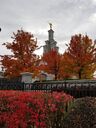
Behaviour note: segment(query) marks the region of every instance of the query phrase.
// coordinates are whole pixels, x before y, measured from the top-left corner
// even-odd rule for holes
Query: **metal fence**
[[[6,79],[2,78],[4,79],[0,79],[0,90],[15,90],[30,91],[38,91],[51,92],[51,93],[55,91],[61,92],[62,91],[73,96],[77,98],[79,97],[90,96],[95,96],[96,98],[96,80],[72,80],[56,81],[43,82],[29,83],[23,83],[19,81],[14,81]]]
[[[24,84],[24,90],[28,91],[29,90],[33,91],[37,91],[52,92],[56,91],[60,92],[62,91],[73,96],[77,98],[77,97],[92,96],[96,96],[96,80],[66,80],[64,81],[45,82],[41,82],[33,83],[28,83]]]
[[[9,80],[5,78],[1,78],[0,81],[0,90],[24,90],[24,83],[20,82],[21,81],[17,80],[12,79],[14,80]]]

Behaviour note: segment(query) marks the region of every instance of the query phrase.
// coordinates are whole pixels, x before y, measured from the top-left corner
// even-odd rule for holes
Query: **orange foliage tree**
[[[73,74],[71,73],[72,71],[73,70],[71,66],[68,65],[72,65],[72,60],[70,60],[70,58],[68,56],[66,52],[64,52],[64,53],[61,57],[60,68],[59,75],[60,79],[64,80],[62,79],[68,79],[72,77],[71,75]]]
[[[96,43],[91,40],[87,35],[84,36],[80,34],[78,35],[72,36],[70,43],[66,46],[68,47],[66,51],[63,55],[62,57],[61,68],[61,72],[62,70],[64,74],[62,76],[66,75],[65,74],[69,76],[70,77],[75,76],[80,79],[92,78],[93,74],[96,69]],[[62,72],[61,73],[62,75]]]
[[[33,52],[36,50],[37,46],[37,41],[34,40],[34,36],[30,33],[23,30],[18,30],[17,33],[13,33],[13,37],[12,38],[13,40],[10,44],[9,42],[2,44],[5,45],[7,49],[11,50],[13,54],[11,55],[7,55],[1,56],[2,59],[1,60],[3,67],[4,65],[5,72],[5,76],[10,77],[8,78],[12,77],[16,77],[19,76],[21,72],[26,72],[28,71],[33,73],[36,72],[36,63],[38,59],[38,56]]]
[[[57,51],[53,50],[52,50],[49,52],[44,54],[42,58],[43,63],[42,66],[42,70],[46,71],[48,73],[54,74],[55,76],[55,80],[57,80],[59,76],[60,60],[61,56]]]

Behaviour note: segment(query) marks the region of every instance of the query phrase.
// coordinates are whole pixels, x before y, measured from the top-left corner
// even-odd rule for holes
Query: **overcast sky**
[[[88,36],[94,40],[95,38],[96,40],[96,0],[0,0],[0,28],[1,26],[2,30],[0,33],[0,54],[9,54],[10,52],[9,53],[3,45],[2,47],[2,43],[6,42],[11,41],[11,37],[13,32],[17,32],[17,30],[22,28],[26,31],[30,32],[35,35],[34,36],[38,38],[38,46],[44,45],[46,43],[43,41],[47,40],[48,36],[48,32],[49,27],[48,23],[51,22],[53,25],[53,30],[55,31],[54,35],[60,49],[60,52],[63,53],[66,47],[65,48],[65,43],[69,42],[69,39],[70,41],[72,35],[82,33],[82,34],[86,34],[86,32]],[[41,55],[43,51],[42,47],[37,53]]]

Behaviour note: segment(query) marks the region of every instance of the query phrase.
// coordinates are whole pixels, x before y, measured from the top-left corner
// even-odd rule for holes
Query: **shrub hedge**
[[[51,94],[52,93],[36,92],[30,92],[12,91],[0,91],[0,128],[63,128],[64,116],[64,115],[66,112],[66,105],[70,102],[72,101],[73,97],[69,96],[71,95],[66,95],[66,94],[62,92],[63,93],[54,92]]]

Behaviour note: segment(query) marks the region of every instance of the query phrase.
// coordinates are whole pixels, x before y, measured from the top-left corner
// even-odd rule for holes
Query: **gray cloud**
[[[47,38],[47,32],[49,28],[48,23],[48,22],[52,22],[53,24],[53,28],[55,32],[55,40],[58,41],[58,46],[60,47],[60,51],[63,52],[65,49],[65,42],[69,42],[71,36],[77,33],[81,33],[83,34],[87,33],[94,41],[96,32],[96,0],[47,0],[49,1],[45,0],[0,0],[0,27],[2,28],[2,32],[0,34],[0,50],[0,54],[4,54],[9,53],[1,44],[4,42],[10,41],[12,34],[12,32],[16,32],[17,30],[22,28],[25,30],[33,33],[35,37],[37,37],[39,42],[38,43],[39,47],[40,45],[44,45],[44,42]],[[41,49],[40,51],[40,55],[42,53]]]

